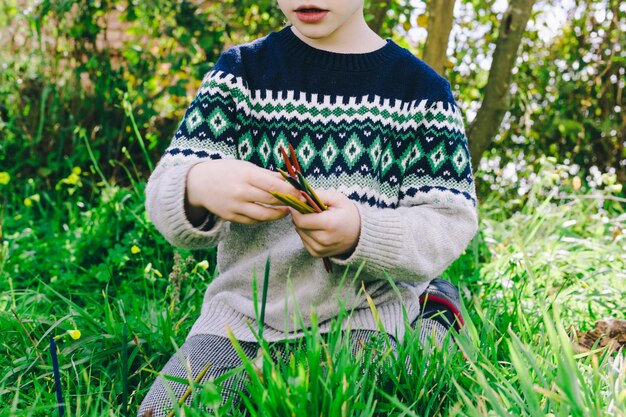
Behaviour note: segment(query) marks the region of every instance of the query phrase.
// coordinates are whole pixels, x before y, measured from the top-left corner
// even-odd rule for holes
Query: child
[[[229,327],[249,357],[256,356],[258,346],[252,329],[258,329],[252,292],[254,271],[261,277],[267,257],[271,264],[263,337],[270,342],[301,337],[300,325],[309,326],[315,313],[321,332],[329,331],[329,322],[343,309],[351,312],[346,324],[360,336],[375,333],[377,326],[361,287],[372,297],[385,330],[398,341],[405,332],[404,310],[411,324],[422,318],[422,330],[442,337],[458,312],[457,290],[441,280],[434,280],[463,251],[477,229],[476,198],[462,119],[446,80],[393,41],[382,39],[367,27],[363,13],[363,0],[278,0],[279,5],[291,25],[268,36],[224,52],[202,84],[171,143],[148,182],[146,206],[151,220],[173,245],[195,249],[217,246],[219,276],[207,288],[201,313],[180,352],[169,361],[162,373],[187,379],[189,365],[193,378],[210,363],[209,371],[202,380],[213,379],[241,363],[226,335]],[[328,207],[326,212],[304,215],[283,205],[269,193],[273,191],[299,196],[275,169],[284,168],[280,148],[294,146],[304,175]],[[157,379],[138,414],[166,415],[172,406],[161,376]],[[188,387],[168,381],[174,394],[180,398]],[[427,294],[437,303],[429,302],[420,314],[420,298]],[[340,284],[347,267],[350,278],[360,269],[355,281]],[[329,257],[333,272],[326,271],[320,257]],[[230,379],[224,385],[231,388],[242,382]],[[388,281],[393,279],[400,291],[399,297]],[[430,316],[440,310],[449,320]]]

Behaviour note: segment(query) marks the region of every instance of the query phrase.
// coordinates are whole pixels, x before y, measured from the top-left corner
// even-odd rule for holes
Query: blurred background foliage
[[[158,371],[181,344],[201,306],[206,284],[216,277],[215,250],[191,252],[173,248],[148,221],[144,206],[144,186],[152,165],[160,157],[201,80],[226,47],[257,38],[286,24],[274,0],[152,0],[0,0],[0,336],[0,405],[0,416],[51,416],[57,404],[44,340],[53,333],[59,347],[67,401],[75,415],[120,415],[136,409]],[[503,404],[513,404],[507,415],[616,415],[625,408],[624,366],[618,369],[610,360],[570,354],[562,340],[555,340],[539,311],[562,305],[564,324],[588,331],[595,320],[609,316],[623,317],[626,223],[622,185],[626,180],[626,114],[623,101],[626,67],[626,3],[615,0],[433,0],[367,0],[366,14],[371,27],[422,57],[429,34],[440,29],[429,15],[437,1],[455,5],[443,69],[470,127],[483,107],[502,26],[509,25],[509,5],[532,4],[532,10],[512,66],[509,99],[498,129],[481,152],[476,177],[480,195],[481,230],[464,255],[447,270],[446,277],[461,288],[482,357],[449,369],[459,377],[442,376],[447,408],[437,415],[497,415]],[[420,377],[377,398],[381,415],[411,415],[401,401],[434,400],[432,379]],[[529,371],[536,374],[526,387],[524,375]],[[514,361],[521,350],[527,362]]]
[[[98,162],[107,181],[123,183],[128,180],[122,167],[132,161],[140,176],[146,179],[152,162],[160,157],[201,79],[225,48],[263,35],[286,24],[274,0],[176,1],[157,0],[149,2],[121,0],[84,1],[64,0],[4,0],[0,6],[0,170],[20,184],[35,176],[44,187],[54,187],[76,167],[88,172]],[[571,175],[580,175],[583,187],[615,186],[626,181],[626,114],[623,101],[626,66],[626,4],[617,0],[536,1],[512,73],[510,105],[498,133],[484,152],[477,178],[481,195],[494,190],[520,197],[528,190],[540,158],[550,156],[571,168]],[[458,0],[456,4],[444,74],[450,81],[469,124],[479,109],[489,75],[491,59],[506,5],[497,0]],[[369,0],[366,13],[372,27],[421,56],[429,22],[427,3],[415,0]]]

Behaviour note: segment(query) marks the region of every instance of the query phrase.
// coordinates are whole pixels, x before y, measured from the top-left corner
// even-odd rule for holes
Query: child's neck
[[[336,53],[351,53],[355,54],[372,52],[381,48],[386,44],[385,40],[369,28],[364,20],[361,24],[354,28],[342,27],[330,36],[323,38],[310,38],[299,32],[295,26],[291,26],[291,29],[295,35],[310,46],[314,48]]]

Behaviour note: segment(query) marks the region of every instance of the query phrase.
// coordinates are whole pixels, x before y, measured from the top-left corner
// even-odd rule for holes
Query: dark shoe
[[[458,332],[463,328],[464,324],[461,314],[461,308],[460,295],[458,289],[448,281],[438,278],[434,278],[420,298],[421,310],[420,315],[418,319],[427,319],[436,321],[442,325],[447,329],[454,326]]]

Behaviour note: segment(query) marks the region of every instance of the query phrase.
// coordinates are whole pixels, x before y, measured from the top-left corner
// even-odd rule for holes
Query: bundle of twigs
[[[272,195],[280,201],[293,208],[302,214],[315,213],[320,213],[328,208],[318,196],[303,175],[293,146],[289,144],[289,153],[281,146],[281,152],[288,172],[277,168],[277,170],[292,186],[298,190],[305,201],[302,201],[290,195],[284,194],[277,192],[271,192]],[[323,260],[325,268],[327,272],[332,272],[332,265],[326,256]]]

